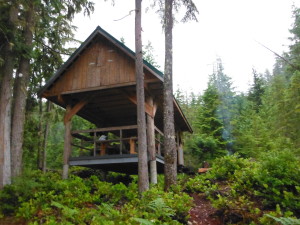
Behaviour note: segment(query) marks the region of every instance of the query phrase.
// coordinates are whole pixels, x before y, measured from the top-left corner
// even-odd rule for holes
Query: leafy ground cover
[[[153,187],[148,191],[144,193],[142,197],[138,196],[138,191],[136,177],[131,177],[132,181],[127,186],[121,182],[117,183],[106,182],[102,180],[101,176],[92,175],[87,178],[82,178],[76,175],[71,175],[70,179],[66,180],[61,180],[59,173],[51,172],[44,174],[38,171],[31,171],[31,172],[16,180],[13,185],[6,186],[0,193],[0,198],[1,204],[0,208],[2,221],[7,221],[10,216],[24,221],[28,224],[135,224],[180,224],[186,222],[188,217],[188,212],[192,205],[192,199],[187,193],[183,193],[179,187],[174,187],[172,192],[164,192],[161,185]]]
[[[180,175],[178,185],[173,187],[170,192],[163,192],[163,176],[159,177],[159,184],[154,186],[149,190],[139,197],[136,176],[125,176],[118,174],[111,174],[105,177],[101,173],[89,170],[73,170],[72,174],[68,180],[61,180],[60,174],[56,172],[48,172],[44,174],[38,171],[30,171],[0,192],[0,224],[8,223],[13,224],[146,224],[210,224],[214,225],[229,224],[300,224],[300,192],[300,179],[299,160],[284,150],[280,152],[268,152],[258,160],[242,158],[238,155],[226,156],[215,160],[212,169],[204,175]]]
[[[299,216],[300,218],[300,178],[299,159],[292,157],[289,152],[282,151],[280,152],[273,152],[267,153],[258,161],[240,158],[238,155],[226,156],[215,161],[212,169],[204,175],[198,175],[189,179],[183,184],[186,191],[192,193],[198,193],[205,196],[211,203],[213,207],[217,210],[212,216],[217,216],[222,222],[222,224],[300,224]]]

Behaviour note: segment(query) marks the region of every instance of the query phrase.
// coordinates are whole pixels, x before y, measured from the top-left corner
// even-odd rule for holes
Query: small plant
[[[278,223],[282,224],[283,225],[300,225],[300,219],[288,217],[275,217],[269,214],[266,214],[264,215],[272,219]]]

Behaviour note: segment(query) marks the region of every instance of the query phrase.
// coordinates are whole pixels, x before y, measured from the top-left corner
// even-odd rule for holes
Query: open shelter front
[[[71,56],[39,92],[39,96],[43,97],[56,104],[66,109],[64,118],[65,130],[64,157],[64,178],[67,174],[69,165],[75,165],[133,174],[137,173],[138,156],[137,127],[137,108],[135,66],[135,53],[98,26],[94,31]],[[163,172],[164,159],[163,155],[163,74],[149,63],[144,61],[145,108],[147,124],[148,158],[150,164],[156,163],[157,172]],[[181,137],[184,131],[193,132],[174,97],[174,117],[178,150],[178,164],[184,165]],[[97,128],[86,130],[71,130],[71,124],[72,118],[75,114],[95,124]]]

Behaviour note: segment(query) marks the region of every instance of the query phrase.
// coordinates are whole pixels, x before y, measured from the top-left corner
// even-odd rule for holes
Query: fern
[[[270,218],[271,218],[277,222],[278,222],[283,225],[300,225],[300,219],[297,219],[289,217],[279,217],[279,218],[272,216],[268,214],[265,215],[268,216]]]
[[[58,202],[52,201],[51,205],[57,207],[55,208],[61,209],[64,215],[65,216],[69,218],[71,218],[77,214],[78,214],[78,210],[74,209],[72,209]]]
[[[153,225],[154,223],[146,219],[138,218],[133,218],[133,220],[134,220],[140,224],[141,225]]]
[[[163,215],[169,217],[171,217],[175,215],[175,211],[173,209],[166,205],[166,204],[162,198],[157,198],[149,203],[148,208],[152,210],[156,214]]]

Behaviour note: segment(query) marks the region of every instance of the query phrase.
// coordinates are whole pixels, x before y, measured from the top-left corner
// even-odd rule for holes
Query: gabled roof
[[[69,58],[60,68],[46,83],[38,92],[38,96],[41,97],[42,93],[50,87],[63,73],[76,59],[84,50],[98,34],[104,37],[110,42],[121,50],[127,55],[132,58],[135,59],[135,54],[131,49],[104,30],[99,26],[97,26],[97,27],[92,33]],[[158,78],[163,81],[163,73],[156,68],[145,60],[143,60],[144,66],[147,70],[148,70]]]

